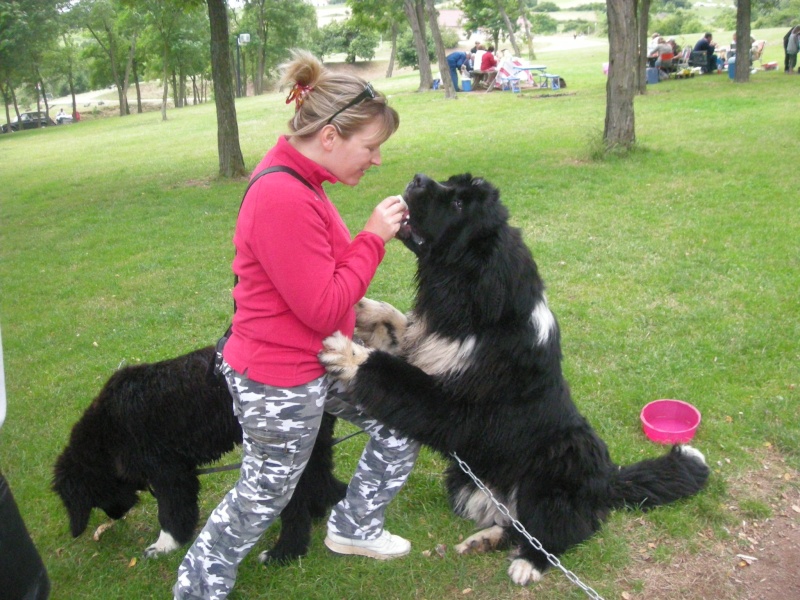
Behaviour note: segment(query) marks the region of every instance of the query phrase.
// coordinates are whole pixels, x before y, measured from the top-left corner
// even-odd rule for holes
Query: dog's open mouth
[[[407,244],[411,243],[417,246],[422,246],[425,242],[424,238],[415,231],[411,221],[410,210],[405,210],[397,236],[400,240]]]

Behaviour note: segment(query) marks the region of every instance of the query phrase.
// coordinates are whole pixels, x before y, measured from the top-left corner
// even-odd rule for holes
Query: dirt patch
[[[623,587],[627,581],[631,588],[622,595],[627,600],[643,598],[650,600],[722,599],[731,600],[788,600],[800,597],[800,473],[786,465],[785,460],[772,450],[766,450],[759,458],[762,468],[727,481],[729,487],[727,504],[719,508],[737,525],[725,527],[722,535],[709,531],[698,532],[698,540],[701,550],[697,552],[677,552],[666,561],[660,562],[654,559],[656,545],[652,542],[644,544],[634,553],[635,559],[620,578]],[[642,519],[635,526],[648,528],[647,522]]]

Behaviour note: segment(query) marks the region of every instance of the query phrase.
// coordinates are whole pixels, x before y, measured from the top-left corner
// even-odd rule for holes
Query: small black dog
[[[214,347],[205,347],[179,357],[159,362],[125,367],[114,373],[72,430],[69,443],[55,463],[53,486],[67,509],[72,536],[77,537],[86,529],[92,508],[101,508],[112,519],[120,519],[137,503],[139,490],[148,490],[156,497],[161,532],[157,541],[146,548],[145,556],[153,556],[172,551],[191,540],[199,516],[197,467],[218,459],[243,441],[241,429],[232,409],[232,399],[225,383],[207,375],[215,355]],[[346,485],[333,476],[333,431],[336,418],[325,413],[312,455],[290,502],[281,514],[281,532],[275,547],[261,558],[265,562],[283,563],[306,554],[310,540],[312,520],[326,516],[330,508],[345,496]]]

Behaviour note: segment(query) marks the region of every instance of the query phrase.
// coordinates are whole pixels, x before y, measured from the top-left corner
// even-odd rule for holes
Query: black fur
[[[422,175],[417,175],[404,192],[410,214],[398,236],[417,255],[417,292],[410,320],[425,331],[422,337],[410,323],[401,357],[375,350],[358,369],[352,383],[353,398],[376,418],[446,455],[455,452],[502,501],[513,507],[521,524],[556,556],[593,535],[610,509],[626,506],[649,508],[695,494],[704,487],[709,471],[699,452],[677,446],[662,457],[621,468],[612,462],[606,446],[576,408],[561,369],[559,328],[548,308],[543,319],[532,319],[534,308],[545,306],[544,285],[519,230],[508,225],[508,214],[497,189],[484,180],[464,174],[439,184]],[[475,344],[458,368],[432,376],[413,364],[422,342],[433,337],[462,343],[473,337]],[[455,511],[468,516],[461,500],[477,489],[454,462],[447,471],[447,486]],[[504,526],[503,539],[520,544],[520,556],[542,573],[549,562],[501,518],[494,522]],[[515,575],[508,571],[517,583],[528,583],[532,577]]]
[[[67,508],[72,536],[78,537],[87,526],[92,508],[99,507],[112,519],[120,519],[137,503],[139,490],[150,490],[157,500],[159,523],[180,545],[192,540],[199,515],[198,502],[199,483],[196,468],[217,459],[243,441],[241,429],[232,409],[232,400],[226,385],[206,375],[214,357],[214,347],[205,347],[176,358],[159,362],[125,367],[114,373],[74,427],[69,442],[55,464],[53,486]],[[332,448],[335,417],[326,413],[311,458],[292,499],[282,513],[280,538],[268,555],[269,562],[284,562],[306,554],[309,545],[312,519],[324,517],[330,508],[344,496],[346,485],[334,478]],[[159,553],[154,544],[147,549],[148,556]]]

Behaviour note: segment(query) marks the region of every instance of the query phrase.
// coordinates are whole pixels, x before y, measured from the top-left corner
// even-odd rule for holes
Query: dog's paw
[[[532,582],[536,582],[540,581],[542,577],[542,573],[531,564],[527,559],[518,558],[513,560],[508,570],[508,575],[515,584],[525,586]]]
[[[407,317],[389,303],[376,301],[364,297],[356,306],[356,334],[364,343],[367,347],[384,351],[396,355],[400,349],[400,344],[407,326]]]
[[[157,541],[145,549],[144,556],[148,558],[153,558],[163,554],[169,553],[179,548],[180,545],[171,534],[162,530]]]
[[[686,444],[684,445],[680,445],[679,449],[682,454],[693,458],[702,464],[706,464],[706,459],[702,452],[690,445]]]
[[[339,332],[323,340],[323,349],[318,356],[321,363],[332,377],[345,383],[350,383],[356,375],[359,367],[369,356],[370,350],[357,344]]]
[[[466,539],[461,543],[455,546],[455,549],[458,554],[476,554],[489,552],[497,547],[503,539],[504,533],[503,527],[497,526],[492,526],[476,533]]]

